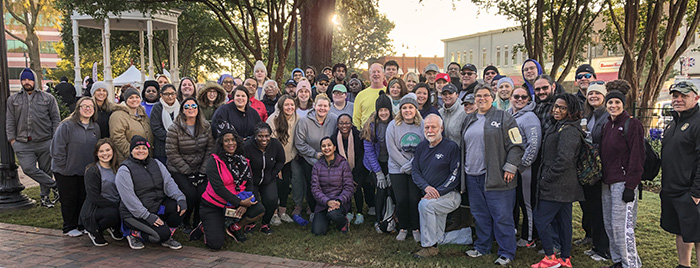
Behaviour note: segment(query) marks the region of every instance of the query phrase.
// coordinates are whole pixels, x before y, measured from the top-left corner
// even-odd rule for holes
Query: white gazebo
[[[125,31],[139,31],[140,61],[142,67],[141,74],[141,85],[145,81],[146,77],[144,50],[144,33],[145,31],[148,43],[148,77],[154,77],[153,54],[153,30],[167,30],[169,35],[169,57],[171,80],[175,83],[179,81],[178,52],[178,18],[182,11],[171,9],[143,13],[138,11],[133,10],[116,15],[110,13],[104,20],[97,20],[91,16],[74,11],[71,17],[72,24],[75,64],[74,62],[76,92],[79,96],[82,92],[82,86],[79,50],[79,27],[84,27],[102,30],[103,59],[104,65],[104,81],[108,85],[110,96],[113,96],[114,89],[112,74],[110,42],[110,30]]]

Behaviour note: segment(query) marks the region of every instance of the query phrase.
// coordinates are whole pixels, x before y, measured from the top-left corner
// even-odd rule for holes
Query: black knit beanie
[[[623,106],[626,102],[626,96],[621,92],[617,90],[613,90],[609,92],[608,92],[605,98],[606,104],[610,99],[615,98],[617,98],[621,100],[623,104]]]
[[[375,111],[379,112],[380,108],[386,108],[390,111],[392,111],[392,103],[388,96],[387,96],[383,90],[381,91],[380,91],[379,95],[375,103]]]
[[[150,145],[147,139],[142,136],[138,135],[134,135],[131,140],[130,143],[130,147],[129,151],[131,151],[136,147],[140,145],[144,145],[149,148],[150,148]]]

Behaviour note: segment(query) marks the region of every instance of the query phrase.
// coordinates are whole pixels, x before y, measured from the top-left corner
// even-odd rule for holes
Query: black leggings
[[[317,203],[315,199],[311,190],[311,179],[313,166],[304,159],[304,161],[300,161],[306,182],[306,194],[307,204],[308,204],[311,211],[315,211],[315,208]]]
[[[358,163],[359,166],[355,166],[355,167],[352,171],[353,179],[356,185],[356,190],[354,194],[355,203],[356,207],[356,213],[362,214],[363,210],[363,204],[366,203],[370,207],[375,207],[375,191],[376,179],[374,179],[374,176],[369,177],[369,171],[361,164],[363,163]]]
[[[225,227],[225,209],[214,205],[206,201],[201,202],[199,211],[204,233],[204,244],[211,249],[218,250],[222,248],[225,242],[227,225]],[[261,203],[256,203],[256,204],[248,208],[242,217],[247,218],[253,218],[257,217],[266,211]]]
[[[66,233],[74,229],[83,229],[79,222],[79,217],[82,206],[85,200],[86,194],[83,176],[66,176],[58,173],[54,173],[59,193],[59,200],[61,204],[61,212],[63,220],[63,232]]]
[[[342,229],[347,223],[347,219],[344,212],[349,211],[349,204],[341,205],[341,207],[332,211],[328,212],[327,209],[315,213],[314,219],[312,223],[312,233],[316,235],[325,235],[327,231],[328,226],[330,222],[328,221],[332,221],[335,223],[338,230]]]
[[[171,238],[174,229],[182,223],[182,217],[177,210],[177,202],[171,199],[167,198],[160,205],[165,207],[163,214],[158,214],[159,218],[164,221],[164,225],[156,227],[156,226],[142,219],[131,217],[123,219],[124,225],[131,230],[136,230],[141,232],[141,236],[144,241],[148,241],[156,243],[161,243],[166,241]]]
[[[390,177],[396,203],[396,213],[398,220],[398,229],[415,230],[419,230],[419,221],[418,204],[422,196],[422,192],[413,181],[411,175],[403,174],[390,174]]]
[[[598,253],[602,253],[609,254],[609,239],[604,227],[602,203],[602,181],[598,181],[596,184],[583,186],[585,201],[581,201],[579,202],[582,213],[582,227],[585,231],[587,237],[592,238],[593,249]]]
[[[270,224],[271,219],[275,211],[278,207],[278,191],[276,182],[271,182],[265,185],[254,186],[253,190],[256,200],[260,202],[264,207],[265,213],[262,219],[262,224],[265,225]],[[276,181],[280,179],[275,178]]]
[[[183,224],[186,226],[191,226],[193,227],[199,224],[200,219],[198,210],[202,195],[206,189],[207,181],[206,179],[201,183],[196,186],[192,184],[193,181],[189,179],[187,175],[175,172],[171,172],[172,176],[177,185],[181,192],[185,195],[187,203],[188,209],[183,216]],[[190,217],[192,218],[190,222]]]
[[[109,228],[119,229],[121,224],[119,214],[118,208],[112,207],[99,207],[95,210],[94,217],[96,222],[98,226],[98,232],[101,232]]]
[[[290,186],[290,182],[292,177],[292,171],[291,167],[293,162],[290,161],[283,166],[282,173],[282,180],[276,180],[278,194],[279,202],[279,207],[287,207],[287,203],[291,190]]]

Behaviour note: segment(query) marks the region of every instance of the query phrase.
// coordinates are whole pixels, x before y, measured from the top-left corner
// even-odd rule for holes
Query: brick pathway
[[[172,250],[153,244],[147,244],[144,250],[131,250],[125,241],[114,241],[107,237],[109,245],[105,247],[94,247],[88,237],[70,238],[65,236],[58,230],[0,223],[0,267],[127,267],[131,268],[142,267],[242,267],[303,267],[307,268],[320,267],[338,267],[327,264],[242,253],[227,251],[213,252],[205,249],[186,246],[179,250]]]

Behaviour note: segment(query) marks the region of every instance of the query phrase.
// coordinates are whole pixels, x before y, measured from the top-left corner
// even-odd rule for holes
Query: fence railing
[[[670,107],[645,107],[637,106],[635,101],[632,105],[633,116],[642,122],[645,130],[645,135],[654,140],[661,139],[663,136],[663,131],[667,125],[671,122],[672,118],[671,113],[673,109]]]

